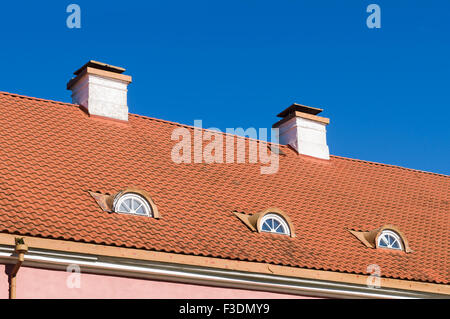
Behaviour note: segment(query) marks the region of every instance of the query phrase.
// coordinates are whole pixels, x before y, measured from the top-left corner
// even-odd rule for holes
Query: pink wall
[[[0,264],[0,299],[5,299],[9,298],[9,288],[8,277],[5,272],[5,265]]]
[[[63,271],[50,270],[26,267],[21,267],[17,277],[17,298],[160,298],[164,299],[177,298],[183,299],[192,298],[206,299],[211,298],[225,299],[242,298],[310,298],[306,297],[258,291],[214,287],[150,280],[111,276],[81,273],[81,288],[68,288],[66,282],[71,273]],[[7,277],[4,271],[4,266],[0,265],[2,271],[0,277],[0,298],[8,298],[8,284]]]

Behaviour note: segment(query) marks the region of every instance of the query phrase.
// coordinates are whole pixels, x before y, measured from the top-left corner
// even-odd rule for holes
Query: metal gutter
[[[47,250],[30,248],[26,259],[22,264],[26,266],[60,270],[66,270],[67,266],[74,264],[78,265],[82,272],[89,273],[146,279],[160,280],[209,286],[246,289],[298,295],[302,295],[329,298],[444,298],[447,296],[428,293],[388,288],[371,288],[364,285],[349,284],[329,281],[297,278],[277,275],[264,274],[197,266],[139,260],[135,260],[124,258],[72,253],[64,253]],[[14,251],[11,246],[0,245],[0,261],[12,263]]]

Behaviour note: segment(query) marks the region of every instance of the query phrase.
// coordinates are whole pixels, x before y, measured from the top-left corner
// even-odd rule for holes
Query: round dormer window
[[[385,248],[399,250],[403,250],[401,237],[396,233],[390,230],[385,230],[381,232],[381,233],[378,237],[378,239],[377,244],[379,248]]]
[[[126,193],[114,200],[114,211],[121,213],[131,214],[136,215],[147,216],[151,217],[153,215],[151,207],[145,198],[137,194],[133,193]]]
[[[261,221],[261,231],[286,235],[290,235],[290,231],[289,227],[287,223],[280,215],[272,213],[271,213],[264,215],[264,216]]]

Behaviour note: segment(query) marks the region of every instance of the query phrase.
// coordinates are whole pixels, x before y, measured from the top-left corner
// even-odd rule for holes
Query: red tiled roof
[[[280,157],[280,172],[270,175],[260,175],[260,164],[174,164],[170,156],[174,142],[170,138],[173,129],[183,125],[131,114],[127,125],[91,118],[76,105],[20,96],[0,92],[0,232],[11,233],[127,247],[259,262],[351,273],[366,274],[368,264],[380,265],[382,276],[428,282],[449,283],[449,241],[450,177],[387,165],[333,156],[328,162],[297,155],[290,147],[280,146],[285,155]],[[149,191],[163,218],[158,219],[103,212],[87,190],[113,193],[133,185]],[[270,207],[277,207],[289,215],[295,227],[296,237],[251,232],[231,211],[256,213]],[[413,252],[408,254],[368,248],[352,235],[347,229],[369,231],[387,224],[395,225],[404,233]]]

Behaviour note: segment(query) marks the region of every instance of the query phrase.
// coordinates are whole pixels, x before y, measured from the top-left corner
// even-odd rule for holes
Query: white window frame
[[[260,223],[260,231],[263,232],[290,236],[291,232],[290,233],[290,228],[288,224],[285,220],[284,218],[277,214],[273,213],[269,213],[265,215],[264,215]],[[263,230],[263,227],[264,223],[269,219],[273,219],[279,222],[282,227],[284,228],[285,232],[282,233],[280,232]]]
[[[377,247],[380,248],[396,250],[400,250],[402,251],[404,250],[403,245],[402,239],[401,239],[400,235],[395,232],[391,230],[383,230],[378,237],[377,242]],[[399,248],[392,247],[392,244],[388,242],[388,246],[381,246],[380,243],[383,238],[388,235],[394,237],[394,239],[398,242],[399,246]]]
[[[115,199],[113,204],[115,212],[120,213],[139,216],[144,216],[151,217],[153,216],[153,212],[151,207],[147,200],[144,197],[134,193],[125,193]],[[145,214],[141,214],[133,212],[120,211],[119,209],[126,199],[130,199],[140,203],[143,207],[145,211]]]

